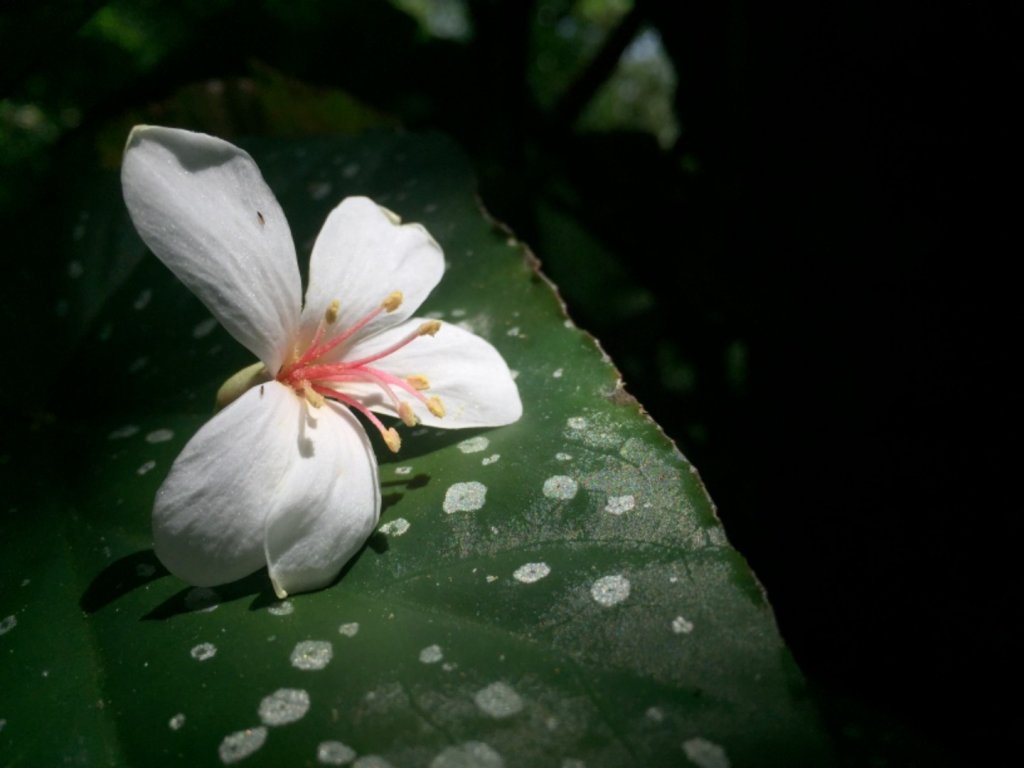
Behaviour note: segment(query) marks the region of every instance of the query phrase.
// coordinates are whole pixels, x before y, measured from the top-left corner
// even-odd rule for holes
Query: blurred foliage
[[[407,13],[418,21],[424,33],[437,38],[459,41],[469,41],[473,32],[471,20],[465,0],[392,0],[394,6]]]

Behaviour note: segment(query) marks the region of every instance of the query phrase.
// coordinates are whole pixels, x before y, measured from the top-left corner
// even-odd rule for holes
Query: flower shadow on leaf
[[[145,621],[167,619],[180,615],[211,610],[217,606],[228,603],[250,596],[254,598],[249,610],[254,610],[276,602],[273,591],[268,588],[267,578],[265,568],[234,582],[211,589],[189,587],[177,592],[140,618]],[[194,598],[198,590],[203,590],[198,600]]]
[[[107,566],[94,577],[80,598],[79,605],[84,613],[92,615],[128,594],[170,574],[157,558],[152,549],[145,549],[121,558]],[[266,573],[264,569],[239,580],[208,591],[215,596],[209,600],[193,600],[197,588],[186,587],[143,616],[143,620],[161,620],[175,616],[209,609],[213,605],[231,602],[249,596],[255,596],[249,610],[258,610],[277,602],[272,590],[268,589]],[[410,478],[383,482],[382,487],[386,492],[382,499],[382,514],[405,496],[401,489],[414,490],[428,486],[431,478],[424,472]],[[369,547],[379,556],[389,550],[386,534],[378,533],[372,535],[367,544],[342,570],[330,586],[338,583]]]
[[[160,563],[152,549],[146,549],[121,558],[104,568],[91,582],[79,600],[79,607],[88,615],[93,614],[125,595],[169,574],[166,568]]]

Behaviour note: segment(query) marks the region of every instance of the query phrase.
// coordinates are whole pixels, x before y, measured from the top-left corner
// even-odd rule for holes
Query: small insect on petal
[[[265,225],[265,219],[262,213],[263,212],[257,211],[257,216],[259,223],[261,226]]]

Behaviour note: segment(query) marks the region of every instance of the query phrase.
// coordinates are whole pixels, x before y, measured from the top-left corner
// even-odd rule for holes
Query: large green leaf
[[[451,267],[424,310],[491,339],[517,373],[526,415],[515,426],[471,433],[408,429],[397,457],[378,444],[385,504],[381,528],[333,587],[276,603],[264,572],[215,591],[192,589],[165,572],[150,550],[149,513],[154,493],[176,454],[208,416],[217,384],[250,359],[136,239],[118,198],[116,176],[101,176],[70,217],[58,318],[64,343],[51,409],[40,428],[16,437],[0,459],[9,476],[0,565],[0,764],[208,764],[243,759],[250,765],[314,765],[376,755],[396,766],[747,766],[828,764],[828,751],[766,600],[741,556],[730,547],[696,471],[623,389],[615,369],[591,338],[572,324],[528,251],[481,213],[464,159],[445,139],[380,133],[354,140],[249,145],[290,218],[300,253],[306,253],[328,210],[346,194],[369,194],[409,220],[423,221],[444,248]]]

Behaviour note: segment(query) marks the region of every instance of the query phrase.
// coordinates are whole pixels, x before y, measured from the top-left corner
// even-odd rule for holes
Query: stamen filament
[[[320,344],[327,326],[332,325],[336,322],[340,308],[340,302],[336,299],[330,303],[309,347],[305,353],[297,360],[285,368],[285,375],[325,355],[346,341],[384,311],[389,313],[397,310],[404,300],[404,294],[400,291],[392,291],[380,304],[361,319],[326,343]]]
[[[387,394],[395,408],[399,409],[400,401],[393,388],[398,388],[412,396],[431,411],[430,400],[406,380],[376,368],[365,366],[354,368],[345,363],[307,367],[302,372],[305,378],[318,381],[340,383],[348,381],[370,382],[378,384]]]
[[[390,346],[368,357],[353,361],[346,361],[346,365],[353,367],[359,367],[391,355],[396,351],[407,345],[419,337],[425,335],[435,335],[441,326],[440,321],[432,320],[423,323],[414,331],[401,340]]]
[[[388,447],[394,452],[398,451],[401,443],[400,437],[395,429],[385,427],[378,417],[364,405],[355,399],[329,387],[313,384],[312,388],[323,396],[328,397],[357,410],[362,414],[377,428]]]

